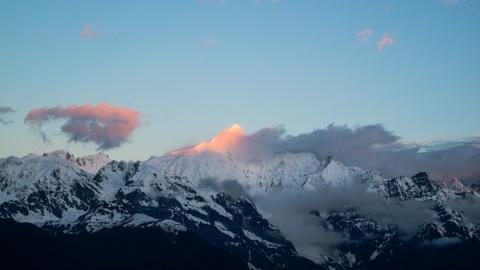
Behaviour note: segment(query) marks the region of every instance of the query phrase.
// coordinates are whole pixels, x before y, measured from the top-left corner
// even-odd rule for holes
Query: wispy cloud
[[[80,36],[85,39],[93,40],[98,38],[100,35],[100,33],[93,30],[92,26],[90,25],[86,25],[82,30],[80,33]]]
[[[394,44],[395,44],[395,39],[393,35],[391,34],[385,33],[380,40],[377,45],[377,47],[379,50],[383,50],[386,46],[390,46]]]
[[[105,150],[112,149],[120,146],[128,140],[132,134],[134,130],[140,127],[139,112],[130,108],[120,107],[115,107],[107,103],[103,103],[98,105],[74,105],[67,107],[58,107],[42,108],[31,110],[27,115],[24,122],[34,128],[38,128],[44,141],[49,141],[44,132],[42,132],[41,127],[48,122],[56,120],[65,119],[66,123],[61,126],[61,131],[67,135],[70,141],[86,143],[93,143],[98,145],[98,149]]]
[[[208,39],[204,41],[203,41],[201,45],[203,47],[207,48],[217,46],[221,44],[221,41],[217,39]]]
[[[365,28],[361,30],[356,34],[356,36],[361,42],[365,44],[368,43],[368,39],[373,35],[373,29],[369,28]]]
[[[11,107],[5,106],[0,106],[0,124],[5,125],[7,125],[13,122],[12,121],[4,120],[6,119],[2,118],[2,115],[7,114],[13,113],[14,111]]]

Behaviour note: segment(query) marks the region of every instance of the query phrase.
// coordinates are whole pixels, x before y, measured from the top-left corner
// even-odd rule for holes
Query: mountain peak
[[[75,156],[71,153],[67,151],[63,150],[55,150],[55,151],[48,153],[43,153],[42,157],[49,157],[58,158],[70,161],[74,161],[75,160]]]
[[[230,127],[223,130],[215,136],[209,140],[195,145],[174,151],[167,154],[170,155],[193,155],[205,152],[227,153],[228,151],[232,150],[238,142],[244,135],[243,129],[239,124],[235,124]]]
[[[101,152],[93,155],[89,155],[77,158],[75,158],[75,155],[67,151],[63,150],[56,150],[49,153],[43,153],[42,157],[47,158],[54,158],[58,159],[65,160],[78,166],[83,170],[93,174],[97,173],[99,169],[100,169],[111,161],[111,160],[107,154]]]
[[[84,170],[93,174],[97,173],[99,170],[107,164],[111,162],[111,160],[107,154],[102,153],[98,153],[98,154],[81,157],[76,159],[76,164]]]

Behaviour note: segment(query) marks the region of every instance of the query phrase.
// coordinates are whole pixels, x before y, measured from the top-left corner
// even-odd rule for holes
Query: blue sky
[[[16,112],[2,117],[14,122],[0,127],[0,156],[23,155],[29,152],[43,152],[63,148],[82,155],[96,151],[95,145],[71,143],[60,132],[61,120],[45,127],[53,142],[46,144],[22,121],[27,113],[34,108],[105,102],[115,105],[133,108],[142,113],[142,125],[136,130],[129,143],[108,152],[116,159],[142,159],[209,138],[220,130],[235,123],[241,124],[248,133],[263,127],[283,125],[292,135],[324,127],[331,123],[353,125],[380,123],[409,142],[456,137],[479,136],[480,96],[480,1],[429,0],[415,1],[254,0],[110,1],[23,1],[0,1],[0,106],[11,106]],[[395,42],[379,50],[378,43],[385,34]],[[366,44],[356,34],[365,29],[373,31]]]

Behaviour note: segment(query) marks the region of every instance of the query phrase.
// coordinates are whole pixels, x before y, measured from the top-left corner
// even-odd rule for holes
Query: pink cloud
[[[202,46],[208,48],[208,47],[212,47],[217,46],[221,44],[221,41],[216,39],[207,39],[209,40],[205,40],[202,44]]]
[[[383,50],[386,46],[390,46],[394,44],[395,42],[395,40],[392,34],[389,34],[385,33],[380,40],[377,45],[377,47],[379,50]]]
[[[93,30],[94,29],[90,26],[92,25],[86,25],[82,30],[80,33],[80,36],[85,39],[88,39],[93,40],[100,36],[100,33]]]
[[[366,44],[368,42],[369,36],[370,38],[373,34],[373,29],[369,28],[365,28],[361,30],[356,34],[356,36],[362,43]]]
[[[60,107],[42,108],[31,110],[27,115],[24,121],[29,125],[40,128],[46,123],[52,121],[62,119],[67,119],[66,123],[61,126],[61,131],[65,133],[71,141],[87,143],[91,142],[97,144],[99,149],[106,150],[119,147],[129,139],[135,129],[140,127],[139,112],[129,108],[119,107],[115,107],[107,103],[103,103],[98,105],[74,105],[64,108]]]

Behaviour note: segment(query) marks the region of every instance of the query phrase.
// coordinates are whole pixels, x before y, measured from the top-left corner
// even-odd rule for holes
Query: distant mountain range
[[[480,254],[479,195],[477,186],[465,186],[458,178],[438,183],[422,172],[410,177],[403,176],[388,178],[376,171],[347,166],[331,157],[321,161],[309,153],[287,153],[254,163],[241,160],[229,152],[221,153],[206,151],[190,154],[179,152],[135,162],[114,161],[104,154],[76,158],[65,150],[50,153],[0,159],[0,231],[3,269],[306,269],[479,269],[476,254]],[[310,246],[290,234],[282,218],[262,206],[261,200],[279,200],[286,194],[292,194],[293,198],[318,198],[319,202],[310,204],[297,211],[294,202],[285,206],[313,224],[311,238],[319,237],[320,232],[338,236],[338,240]],[[333,198],[327,203],[321,203],[324,198]]]

